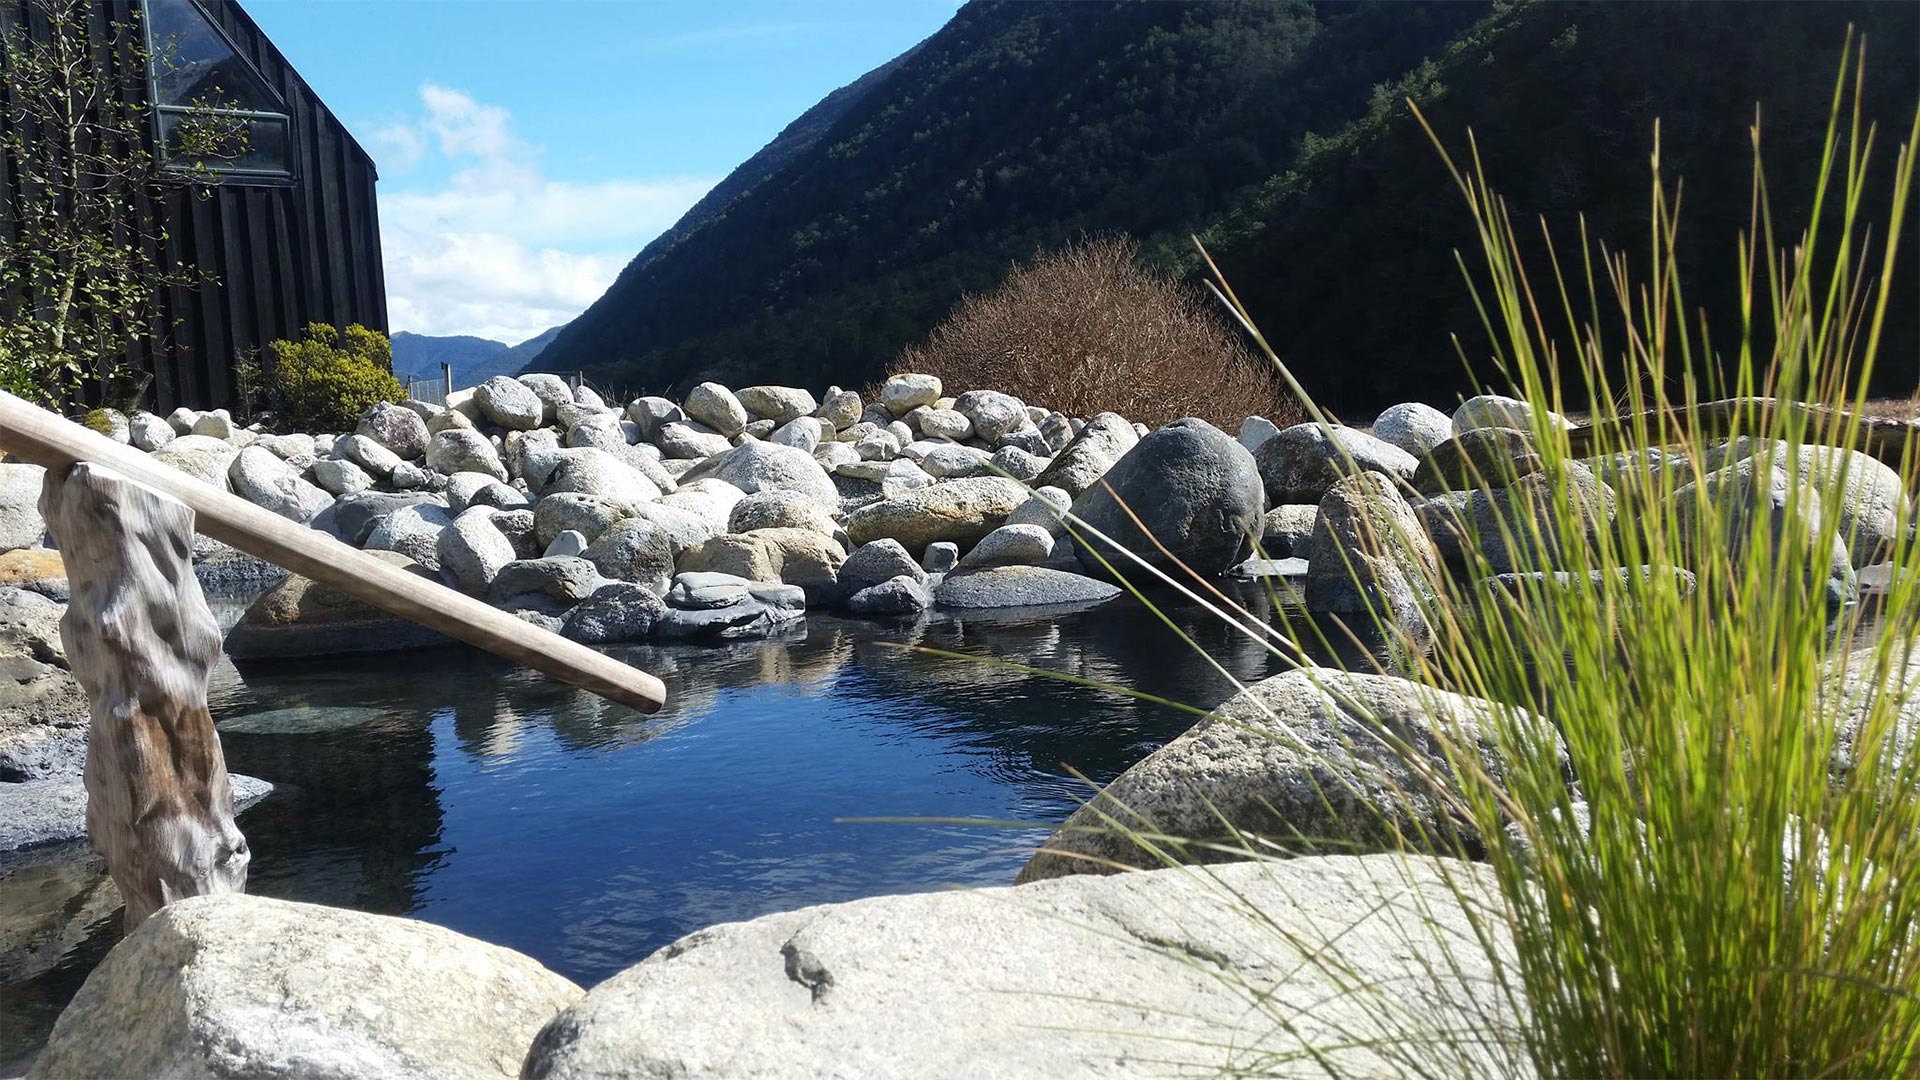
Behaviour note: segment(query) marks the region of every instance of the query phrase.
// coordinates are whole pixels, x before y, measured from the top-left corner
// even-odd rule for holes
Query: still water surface
[[[419,918],[526,953],[579,984],[591,986],[695,928],[770,912],[879,894],[1009,883],[1045,830],[847,822],[860,817],[963,818],[1058,823],[1089,789],[1075,774],[1103,783],[1190,725],[1194,717],[1162,705],[978,662],[941,659],[893,647],[904,643],[1008,660],[1209,708],[1231,694],[1231,684],[1152,615],[1127,598],[1088,612],[941,617],[912,627],[812,616],[789,638],[771,642],[626,648],[616,655],[664,679],[670,705],[653,718],[458,648],[220,670],[211,697],[231,770],[273,781],[281,790],[240,817],[252,850],[250,893]],[[56,962],[0,979],[0,1064],[41,1045],[54,1017],[119,934],[119,916],[71,899],[76,925]],[[1270,656],[1198,611],[1175,617],[1235,677],[1247,682],[1281,670]]]

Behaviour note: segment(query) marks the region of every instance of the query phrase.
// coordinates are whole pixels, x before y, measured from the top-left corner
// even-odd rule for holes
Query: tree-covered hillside
[[[990,288],[1014,261],[1087,232],[1122,231],[1147,239],[1201,228],[1286,165],[1306,131],[1339,126],[1364,114],[1372,86],[1397,78],[1485,13],[1485,5],[1454,3],[972,3],[855,102],[815,144],[651,260],[635,267],[557,339],[546,361],[628,389],[666,390],[706,376],[734,381],[859,382],[875,374],[903,345],[922,336],[964,291]]]
[[[629,390],[667,391],[709,376],[735,383],[861,384],[941,319],[964,292],[991,289],[1013,262],[1086,233],[1125,232],[1143,241],[1144,257],[1177,272],[1195,272],[1188,234],[1203,231],[1265,330],[1320,396],[1357,414],[1388,399],[1452,397],[1466,382],[1447,335],[1478,328],[1451,250],[1472,240],[1460,197],[1400,98],[1413,95],[1456,149],[1472,125],[1490,173],[1520,214],[1589,212],[1594,234],[1644,248],[1652,122],[1664,116],[1664,161],[1685,181],[1689,260],[1700,302],[1724,305],[1732,277],[1733,230],[1747,221],[1746,130],[1756,101],[1766,101],[1766,137],[1780,208],[1790,221],[1823,121],[1846,25],[1857,22],[1872,38],[1867,107],[1899,137],[1916,103],[1916,4],[1305,3],[1004,3],[976,0],[910,55],[881,71],[810,146],[733,188],[726,204],[633,264],[606,295],[562,333],[542,362]],[[1913,310],[1891,339],[1912,379]]]

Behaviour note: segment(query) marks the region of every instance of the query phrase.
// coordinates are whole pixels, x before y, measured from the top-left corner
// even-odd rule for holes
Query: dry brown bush
[[[1152,427],[1187,415],[1205,419],[1231,434],[1248,415],[1262,415],[1283,426],[1303,419],[1303,412],[1199,289],[1163,279],[1134,261],[1138,245],[1125,238],[1090,238],[1017,267],[993,293],[965,296],[924,343],[905,348],[890,369],[892,373],[915,371],[938,375],[950,395],[971,389],[991,389],[1013,394],[1026,402],[1082,417],[1109,410]]]

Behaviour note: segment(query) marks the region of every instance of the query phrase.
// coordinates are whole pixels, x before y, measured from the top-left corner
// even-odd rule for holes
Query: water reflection
[[[1086,790],[1074,770],[1103,783],[1192,723],[1188,714],[1092,687],[889,647],[904,644],[999,658],[1210,708],[1232,692],[1232,681],[1131,600],[1063,618],[977,613],[885,625],[815,615],[783,639],[749,644],[637,646],[617,653],[665,682],[670,706],[654,718],[461,648],[221,670],[211,696],[232,770],[273,780],[282,791],[241,818],[254,852],[251,892],[423,918],[530,954],[588,986],[697,927],[789,908],[885,893],[1008,882],[1045,831],[850,823],[857,816],[1061,820]],[[37,1043],[57,1010],[117,935],[117,919],[81,917],[58,931],[56,961],[36,970],[6,969],[0,1062]],[[1250,682],[1281,669],[1266,651],[1196,610],[1174,618],[1231,677]]]

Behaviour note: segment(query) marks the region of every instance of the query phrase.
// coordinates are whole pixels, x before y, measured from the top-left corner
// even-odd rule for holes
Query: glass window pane
[[[273,173],[290,174],[289,120],[285,117],[268,115],[218,118],[215,123],[240,125],[246,135],[243,146],[238,139],[214,140],[224,144],[210,153],[182,151],[181,140],[190,136],[189,124],[206,124],[208,120],[180,110],[164,109],[160,113],[161,143],[170,162],[181,165],[198,166],[221,172]]]
[[[247,60],[237,53],[194,0],[148,0],[146,7],[152,51],[151,64],[157,91],[156,104],[163,106],[207,106],[283,113],[285,104]]]

